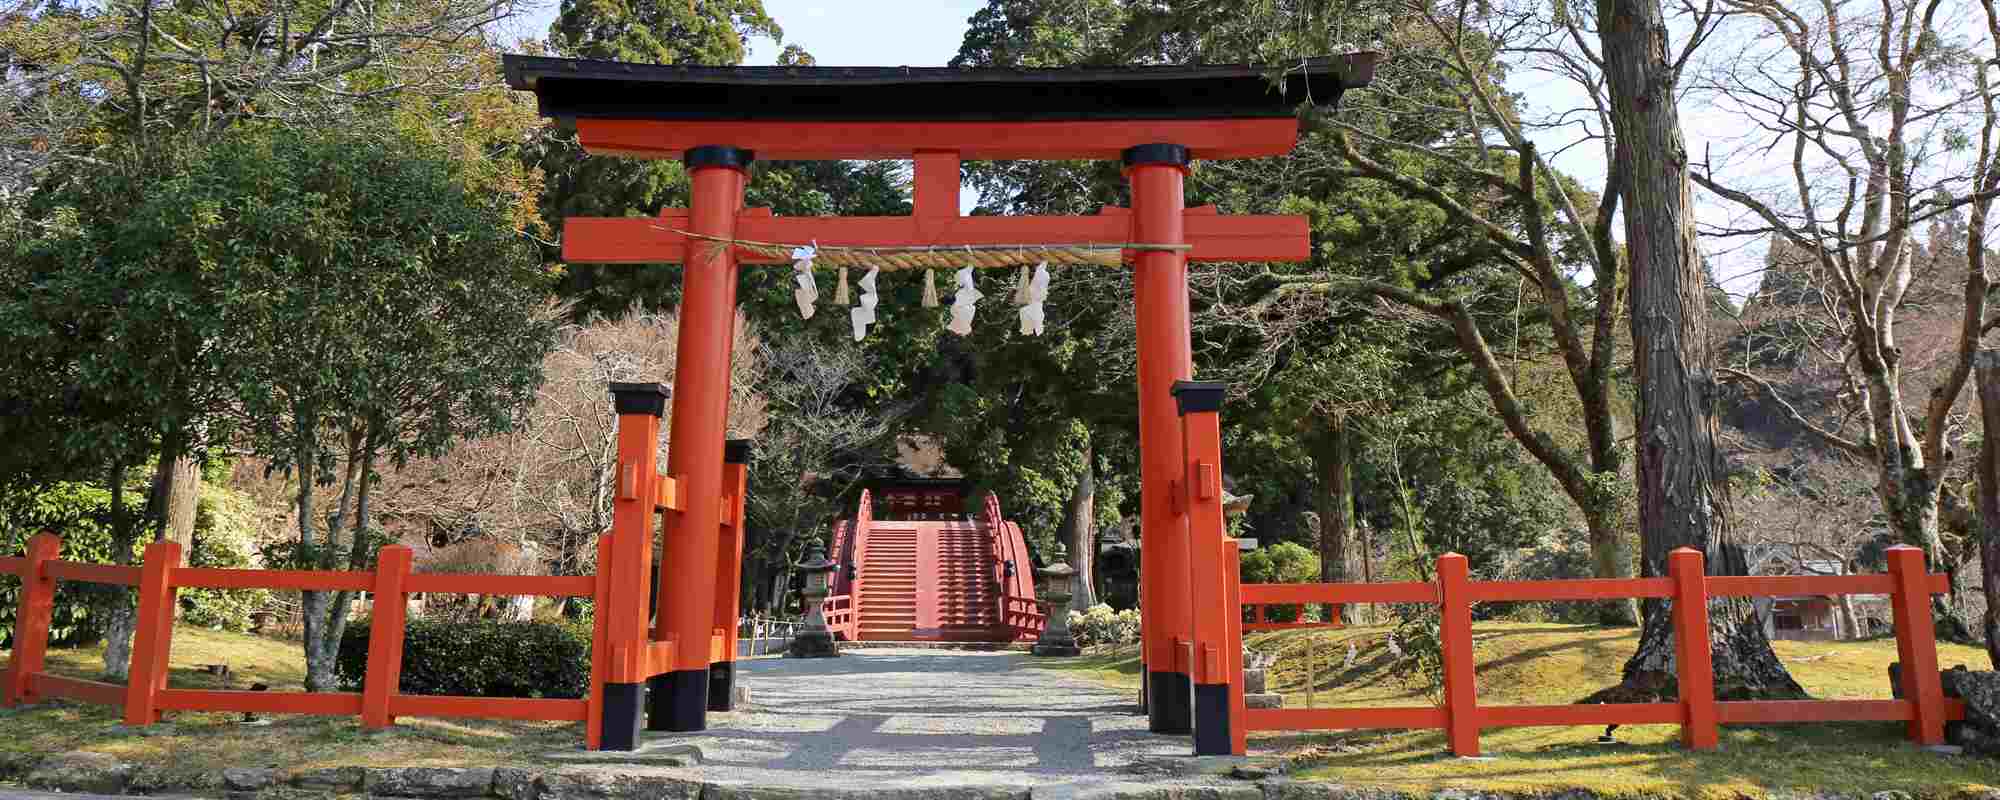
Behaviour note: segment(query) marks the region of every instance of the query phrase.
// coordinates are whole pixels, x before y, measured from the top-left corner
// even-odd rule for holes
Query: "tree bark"
[[[155,513],[163,519],[156,537],[163,542],[179,542],[185,553],[194,551],[194,514],[202,496],[202,468],[184,448],[175,448],[179,453],[172,457],[162,448],[160,463],[152,479],[152,498],[147,502],[159,510]]]
[[[1095,508],[1094,445],[1087,430],[1082,447],[1083,466],[1066,505],[1066,520],[1070,565],[1077,571],[1073,581],[1075,590],[1069,606],[1072,610],[1085,611],[1096,602],[1094,576],[1095,544],[1094,521]]]
[[[2000,443],[1994,440],[2000,436],[2000,350],[1981,350],[1975,360],[1976,383],[1980,406],[1982,438],[1977,469],[1979,490],[1981,584],[1986,604],[1982,624],[1990,666],[2000,670]]]
[[[1645,576],[1665,575],[1669,551],[1690,546],[1706,553],[1709,574],[1742,574],[1741,553],[1730,544],[1726,515],[1728,495],[1717,438],[1714,386],[1707,331],[1708,286],[1694,234],[1686,151],[1678,118],[1674,72],[1660,0],[1597,0],[1606,81],[1611,93],[1613,129],[1624,161],[1619,180],[1629,264],[1630,325],[1634,343],[1634,371],[1638,379],[1637,448],[1638,514]],[[1749,602],[1711,601],[1711,641],[1718,698],[1803,698],[1804,692],[1779,663]],[[1623,688],[1677,696],[1672,625],[1665,601],[1646,602],[1639,647],[1625,667]]]
[[[1312,456],[1319,487],[1315,497],[1319,521],[1320,582],[1337,583],[1349,581],[1349,547],[1354,538],[1354,507],[1351,465],[1352,433],[1345,414],[1335,414],[1321,418],[1325,426],[1315,440]],[[1353,619],[1351,603],[1338,606],[1339,622],[1348,623]]]
[[[1620,535],[1619,524],[1622,513],[1615,501],[1606,500],[1584,509],[1593,574],[1597,578],[1627,578],[1631,577],[1630,558]],[[1631,626],[1640,622],[1637,601],[1629,600],[1607,600],[1595,604],[1599,624],[1610,626]]]
[[[133,592],[123,587],[105,586],[99,588],[109,610],[105,630],[104,675],[113,682],[126,680],[129,675],[132,637],[136,627],[136,611]],[[112,523],[112,541],[111,556],[114,564],[130,564],[137,541],[137,531],[126,508],[124,486],[128,468],[121,462],[114,462],[109,475]]]

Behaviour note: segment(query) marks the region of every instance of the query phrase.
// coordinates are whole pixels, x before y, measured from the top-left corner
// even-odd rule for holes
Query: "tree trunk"
[[[1685,146],[1678,118],[1674,73],[1660,0],[1598,0],[1600,34],[1615,137],[1626,158],[1620,182],[1630,278],[1629,297],[1637,392],[1637,488],[1644,575],[1666,575],[1667,554],[1678,547],[1693,547],[1707,554],[1709,574],[1742,574],[1741,553],[1730,546],[1725,513],[1728,495],[1719,452],[1707,328],[1707,280],[1695,240]],[[1805,695],[1774,655],[1750,602],[1712,601],[1710,636],[1718,697],[1793,698]],[[1647,602],[1639,647],[1626,666],[1623,687],[1676,695],[1672,628],[1666,602]]]
[[[161,471],[167,485],[163,493],[165,498],[165,524],[162,538],[179,543],[191,556],[202,477],[197,461],[185,453],[173,462],[172,467]]]
[[[1630,559],[1620,535],[1619,524],[1620,512],[1615,503],[1602,503],[1597,507],[1584,509],[1594,578],[1627,578],[1631,576]],[[1609,626],[1633,626],[1639,622],[1638,605],[1636,600],[1605,600],[1596,604],[1596,614],[1599,624]]]
[[[1349,582],[1349,546],[1354,538],[1354,505],[1351,464],[1352,434],[1344,413],[1321,418],[1325,426],[1315,441],[1312,456],[1318,487],[1315,497],[1319,522],[1320,581],[1327,583]],[[1339,621],[1349,623],[1354,619],[1351,605],[1339,605]],[[1324,618],[1334,619],[1330,613]]]
[[[1982,622],[1990,665],[2000,670],[2000,445],[1994,438],[2000,436],[2000,350],[1981,350],[1975,360],[1976,385],[1980,404],[1982,438],[1977,467],[1979,491],[1981,584],[1986,604]]]
[[[1075,591],[1070,602],[1070,609],[1084,611],[1096,603],[1094,576],[1095,537],[1094,526],[1095,500],[1095,464],[1093,443],[1086,430],[1083,446],[1083,465],[1066,506],[1066,526],[1068,530],[1069,563],[1077,571],[1073,581]]]
[[[108,680],[115,682],[127,680],[130,667],[132,637],[136,627],[136,613],[134,593],[125,587],[102,586],[97,588],[109,613],[105,628],[104,674]],[[122,463],[114,463],[109,476],[111,498],[112,538],[111,556],[114,564],[130,564],[137,541],[137,531],[126,508],[124,486],[128,468]]]
[[[163,436],[148,501],[148,523],[160,525],[153,537],[157,540],[178,542],[187,551],[192,549],[201,477],[197,462],[188,451],[186,433],[175,431]]]

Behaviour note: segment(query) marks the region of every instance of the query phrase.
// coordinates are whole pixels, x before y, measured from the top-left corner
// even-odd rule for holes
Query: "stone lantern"
[[[827,629],[822,605],[830,590],[831,574],[837,565],[826,558],[823,547],[815,543],[804,561],[795,565],[805,577],[805,583],[802,593],[806,616],[803,627],[796,635],[786,653],[786,657],[803,658],[837,657],[839,653],[832,633]]]
[[[1066,563],[1066,552],[1061,544],[1057,544],[1048,565],[1036,570],[1039,581],[1039,594],[1047,604],[1047,618],[1045,626],[1032,650],[1033,655],[1063,657],[1080,655],[1081,651],[1068,627],[1068,604],[1074,593],[1073,584],[1075,570]]]

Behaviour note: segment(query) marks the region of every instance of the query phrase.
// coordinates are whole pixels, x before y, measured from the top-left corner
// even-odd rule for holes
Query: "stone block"
[[[293,774],[287,783],[300,789],[338,794],[352,793],[362,789],[367,777],[367,768],[358,766],[303,770]]]
[[[66,792],[118,795],[123,793],[130,782],[134,770],[132,766],[106,754],[78,751],[73,751],[45,757],[29,774],[25,782],[29,787]]]
[[[633,772],[630,766],[574,766],[543,774],[535,782],[537,800],[604,800],[615,798],[622,800],[702,800],[703,784],[699,781]]]
[[[488,795],[493,785],[494,770],[490,768],[405,767],[401,768],[371,768],[366,771],[365,789],[370,796],[380,797],[431,798],[474,798]]]
[[[1275,693],[1245,693],[1246,708],[1257,709],[1268,709],[1281,708],[1283,704],[1282,695]]]
[[[493,795],[504,800],[536,800],[535,784],[538,773],[529,769],[510,767],[501,767],[493,770],[491,791]]]
[[[274,769],[233,767],[224,769],[221,777],[224,790],[235,792],[255,792],[264,790],[278,782],[278,771]]]
[[[1247,668],[1243,670],[1245,693],[1266,693],[1267,679],[1267,671],[1263,669],[1255,669]]]

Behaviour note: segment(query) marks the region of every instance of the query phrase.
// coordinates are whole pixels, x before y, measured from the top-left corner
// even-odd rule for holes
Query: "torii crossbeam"
[[[575,263],[685,263],[668,472],[656,479],[651,455],[666,391],[619,386],[621,475],[610,570],[609,675],[593,707],[593,747],[628,750],[636,745],[643,681],[650,728],[701,731],[707,710],[728,708],[733,668],[744,453],[733,452],[726,482],[723,449],[738,263],[774,263],[772,256],[690,240],[681,230],[707,239],[868,247],[1019,245],[1190,245],[1186,250],[1125,250],[1134,273],[1139,359],[1143,634],[1150,729],[1163,733],[1193,733],[1198,754],[1241,752],[1243,737],[1230,718],[1241,697],[1240,666],[1227,655],[1240,645],[1214,555],[1225,542],[1216,483],[1221,473],[1219,434],[1213,420],[1221,389],[1193,383],[1186,262],[1195,261],[1299,261],[1311,257],[1308,220],[1299,216],[1228,216],[1211,207],[1185,208],[1183,183],[1191,160],[1278,156],[1290,151],[1297,137],[1296,105],[1336,103],[1344,90],[1368,85],[1379,55],[1363,52],[1275,68],[1221,66],[1027,70],[847,67],[690,67],[507,56],[509,85],[536,93],[543,115],[574,120],[582,144],[593,154],[684,160],[692,176],[690,209],[666,209],[656,218],[571,218],[564,223],[564,257]],[[908,159],[914,161],[913,212],[909,217],[780,217],[742,205],[747,173],[754,159]],[[958,199],[963,159],[1122,159],[1131,188],[1132,208],[1106,207],[1094,216],[960,216]],[[658,620],[648,633],[651,513],[665,512]]]

